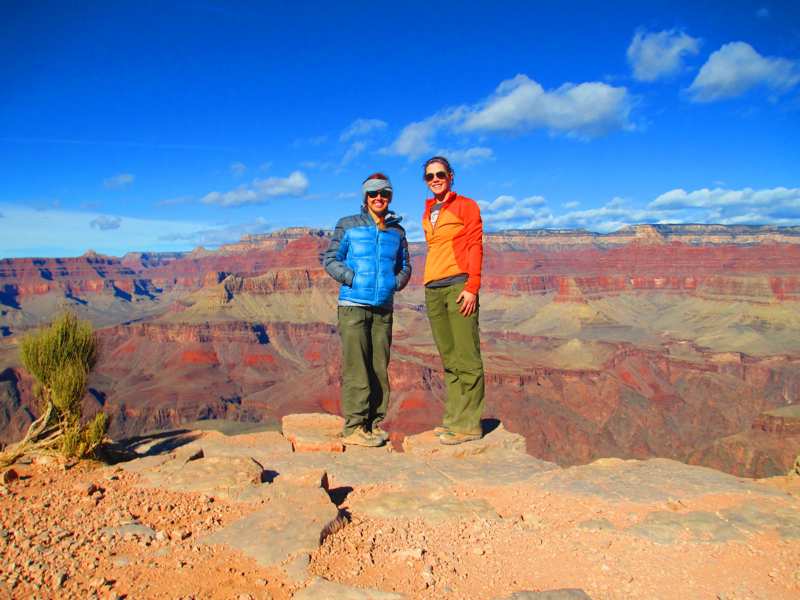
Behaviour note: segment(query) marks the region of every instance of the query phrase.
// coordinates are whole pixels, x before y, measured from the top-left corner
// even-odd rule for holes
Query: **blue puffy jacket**
[[[399,224],[402,218],[390,212],[384,220],[385,229],[379,229],[365,207],[360,214],[344,217],[338,221],[329,248],[322,254],[322,261],[327,273],[341,284],[338,301],[374,306],[391,306],[394,292],[403,289],[410,279],[411,269],[405,232]]]

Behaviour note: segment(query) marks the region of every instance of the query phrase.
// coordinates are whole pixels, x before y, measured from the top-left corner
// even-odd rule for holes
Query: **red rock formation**
[[[780,410],[760,414],[753,422],[752,429],[774,434],[785,435],[800,435],[800,414],[797,410],[790,414],[784,414]]]
[[[743,475],[781,468],[789,454],[796,455],[796,425],[766,412],[800,398],[800,363],[792,355],[755,358],[739,353],[717,353],[691,346],[691,361],[652,345],[646,348],[611,340],[604,345],[609,357],[600,367],[568,369],[537,362],[536,351],[554,345],[551,339],[498,330],[483,321],[483,339],[487,360],[487,416],[501,418],[508,429],[524,434],[531,454],[567,465],[603,456],[642,457],[657,455],[697,461]],[[98,395],[87,398],[90,407],[103,402],[113,417],[112,434],[125,435],[207,417],[273,421],[291,412],[339,411],[340,358],[335,327],[322,323],[254,323],[221,318],[210,310],[207,323],[173,323],[149,318],[104,328],[100,333],[103,351],[91,384]],[[646,292],[768,305],[800,301],[800,229],[678,226],[641,226],[606,235],[583,232],[509,232],[486,235],[484,294],[515,296],[546,295],[559,303],[583,305],[608,296]],[[17,259],[0,261],[0,303],[22,314],[31,296],[50,294],[78,298],[91,306],[96,296],[112,296],[131,305],[132,316],[138,318],[135,300],[158,300],[169,293],[173,319],[194,302],[189,293],[219,293],[219,307],[241,295],[335,293],[337,285],[319,266],[319,253],[329,244],[327,234],[304,229],[248,238],[215,251],[198,250],[188,254],[130,254],[120,259],[90,255],[72,259]],[[397,436],[417,432],[440,422],[444,392],[438,358],[431,348],[409,343],[419,332],[396,331],[390,375],[394,394],[388,424]],[[36,408],[23,384],[16,406],[9,391],[2,439],[12,439],[31,418]],[[411,286],[420,286],[424,244],[411,244],[415,272]],[[0,334],[13,339],[19,321],[11,321]]]

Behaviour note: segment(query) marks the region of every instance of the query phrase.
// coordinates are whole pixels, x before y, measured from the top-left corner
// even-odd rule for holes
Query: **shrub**
[[[20,353],[23,366],[35,377],[34,393],[40,399],[42,414],[30,427],[24,439],[12,449],[8,449],[0,459],[0,463],[9,462],[28,452],[58,450],[66,457],[82,457],[93,451],[103,441],[108,425],[108,416],[100,412],[87,425],[82,425],[82,399],[86,392],[89,374],[97,359],[97,344],[91,323],[79,320],[73,313],[65,312],[49,326],[27,334],[20,342]]]

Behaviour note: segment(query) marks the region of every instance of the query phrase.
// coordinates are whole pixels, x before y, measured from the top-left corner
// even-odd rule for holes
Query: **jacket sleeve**
[[[466,283],[464,289],[474,294],[478,294],[481,283],[481,275],[483,255],[483,242],[482,221],[480,213],[480,208],[476,202],[471,201],[468,208],[464,213],[464,234],[467,257],[467,272],[468,278]]]
[[[403,233],[395,267],[396,275],[396,291],[402,290],[408,283],[410,279],[412,270],[408,248],[408,245],[405,233]]]
[[[344,262],[349,248],[349,239],[344,224],[344,220],[340,219],[337,223],[329,247],[322,255],[322,263],[327,273],[334,279],[340,283],[350,286],[352,284],[354,276],[354,271]]]

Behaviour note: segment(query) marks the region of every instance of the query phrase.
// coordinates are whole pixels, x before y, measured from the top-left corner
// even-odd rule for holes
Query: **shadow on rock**
[[[495,418],[487,418],[481,420],[482,435],[485,436],[494,431],[500,425],[501,421]]]
[[[341,486],[343,487],[332,488],[327,491],[330,497],[332,502],[337,506],[343,504],[349,494],[353,491],[353,487],[349,486]]]
[[[169,453],[200,438],[202,434],[194,433],[187,429],[178,429],[169,431],[137,436],[118,441],[102,446],[97,452],[98,458],[110,464],[114,464],[148,456],[152,456]]]

